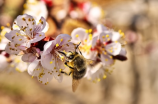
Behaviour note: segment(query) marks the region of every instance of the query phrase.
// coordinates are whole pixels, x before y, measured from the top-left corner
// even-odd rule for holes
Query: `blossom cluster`
[[[94,30],[90,29],[88,30],[81,28],[77,28],[72,31],[71,36],[66,34],[59,34],[56,38],[46,37],[44,30],[47,30],[48,26],[46,26],[46,21],[42,16],[37,24],[36,21],[31,15],[26,14],[22,15],[19,15],[15,20],[11,28],[5,35],[6,38],[2,39],[1,44],[3,46],[5,40],[5,51],[1,53],[1,58],[2,56],[8,60],[12,57],[16,57],[16,55],[22,59],[14,59],[14,62],[11,62],[10,66],[15,69],[19,71],[24,70],[23,68],[19,69],[18,66],[28,66],[24,68],[27,69],[28,73],[33,77],[37,77],[38,81],[43,84],[47,85],[51,81],[53,77],[60,82],[62,81],[63,77],[61,70],[63,70],[67,67],[64,63],[65,57],[58,52],[74,52],[77,44],[81,43],[79,46],[80,51],[86,60],[90,60],[93,62],[87,66],[87,71],[85,77],[94,81],[100,81],[100,77],[106,78],[106,72],[108,72],[107,68],[114,64],[115,59],[122,60],[126,60],[126,51],[123,45],[124,35],[121,31],[117,32],[111,30],[104,26],[99,24]],[[20,64],[15,64],[15,62],[18,63]],[[4,52],[6,53],[4,56]],[[8,58],[6,57],[8,54]]]
[[[86,69],[86,73],[84,77],[90,79],[94,82],[102,80],[101,78],[105,79],[107,74],[112,72],[113,69],[112,66],[115,62],[115,60],[119,60],[123,61],[127,59],[126,55],[126,51],[124,47],[126,43],[124,37],[125,39],[125,34],[120,30],[117,32],[103,25],[99,24],[104,16],[103,10],[99,6],[95,6],[89,2],[75,2],[71,0],[69,8],[60,10],[56,13],[54,17],[50,17],[55,21],[57,27],[58,27],[58,31],[55,37],[53,32],[50,37],[45,34],[51,28],[47,22],[48,15],[52,15],[48,9],[53,8],[56,6],[52,1],[48,0],[43,0],[39,1],[33,0],[28,0],[24,6],[25,10],[23,15],[19,15],[13,22],[12,27],[8,28],[3,28],[0,37],[0,55],[1,59],[0,64],[3,64],[3,66],[0,66],[0,70],[3,71],[6,69],[10,72],[12,72],[15,70],[22,72],[27,71],[32,77],[37,77],[38,81],[43,84],[47,85],[54,77],[58,82],[62,82],[64,76],[62,71],[69,67],[65,63],[66,56],[62,56],[61,52],[67,53],[68,52],[76,52],[76,45],[79,45],[77,52],[84,57],[87,63]],[[82,20],[94,29],[85,29],[80,27],[73,30],[70,35],[66,34],[60,34],[62,29],[59,28],[62,24],[59,24],[68,16],[73,19]],[[80,54],[79,49],[81,52]]]

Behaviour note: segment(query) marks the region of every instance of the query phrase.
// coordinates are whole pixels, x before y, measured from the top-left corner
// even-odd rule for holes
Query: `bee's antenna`
[[[67,55],[63,52],[59,51],[57,51],[65,56]]]
[[[77,48],[78,50],[78,48],[81,43],[81,41],[77,46],[75,50],[75,53]]]

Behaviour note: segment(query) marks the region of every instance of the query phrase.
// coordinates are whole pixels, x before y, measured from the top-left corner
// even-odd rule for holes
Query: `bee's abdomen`
[[[75,79],[79,79],[83,78],[86,72],[86,68],[82,69],[80,70],[82,71],[74,71],[73,74],[73,78]]]

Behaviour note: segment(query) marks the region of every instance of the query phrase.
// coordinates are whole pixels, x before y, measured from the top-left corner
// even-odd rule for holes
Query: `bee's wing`
[[[80,80],[72,79],[72,88],[73,92],[75,92],[80,82]]]

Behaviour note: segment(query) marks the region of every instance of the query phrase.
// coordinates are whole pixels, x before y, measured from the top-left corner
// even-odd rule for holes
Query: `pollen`
[[[107,76],[105,75],[104,74],[103,79],[106,79]]]
[[[109,35],[106,35],[106,37],[109,37]]]
[[[63,40],[64,39],[59,40],[62,42]]]
[[[76,33],[76,37],[79,37],[78,33],[77,35]]]
[[[34,23],[33,21],[32,25],[36,24]]]
[[[63,69],[59,69],[60,73],[62,70]]]
[[[52,62],[54,61],[50,61],[50,64],[54,63]]]
[[[60,45],[57,43],[56,46],[57,47]]]
[[[32,31],[32,28],[29,30]]]
[[[60,74],[57,75],[60,76]]]
[[[105,36],[102,36],[102,38],[105,38]]]
[[[5,24],[9,27],[10,27],[10,23]]]
[[[90,30],[85,30],[86,33],[90,32],[88,31]]]
[[[115,41],[115,43],[118,43],[118,41]]]
[[[30,17],[28,20],[29,21],[31,21]]]
[[[56,67],[53,68],[56,69]]]
[[[108,41],[110,41],[110,38],[108,38]]]
[[[26,19],[24,18],[21,19],[24,21],[26,21]]]
[[[109,57],[112,59],[112,56]]]
[[[92,40],[92,34],[89,34],[89,40]]]
[[[38,36],[43,36],[41,34]]]
[[[2,30],[6,27],[3,26],[1,26],[1,30]]]
[[[89,29],[89,33],[93,32],[92,31],[92,29]]]
[[[105,59],[105,61],[108,61],[108,59]]]
[[[31,77],[34,78],[34,76]]]
[[[11,38],[14,39],[16,37],[14,36]]]

